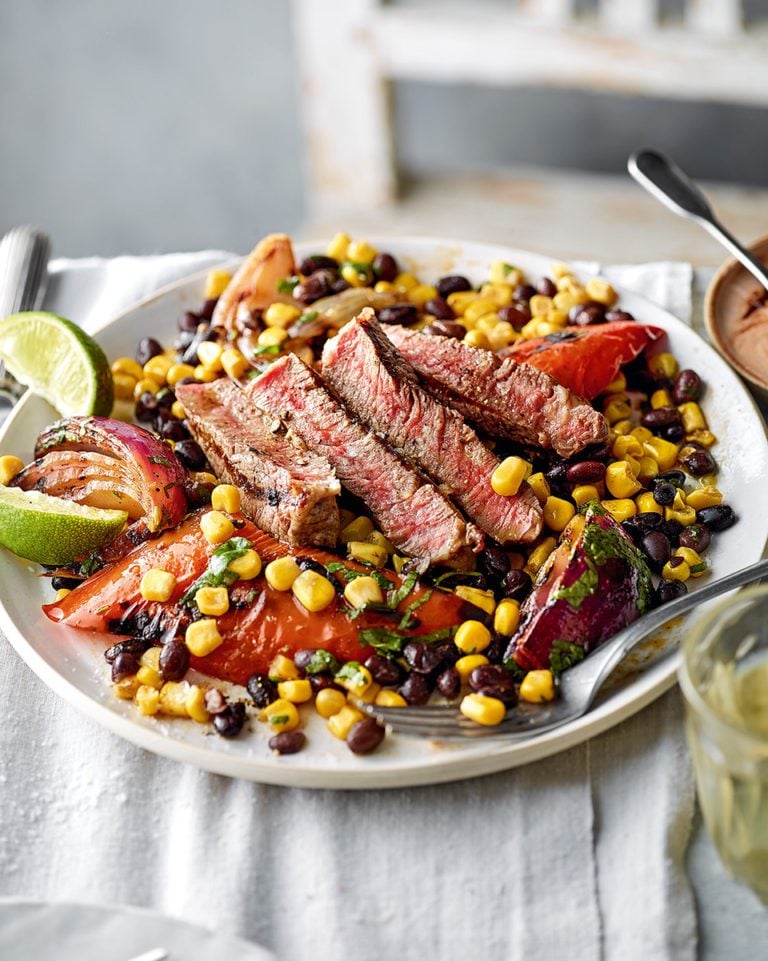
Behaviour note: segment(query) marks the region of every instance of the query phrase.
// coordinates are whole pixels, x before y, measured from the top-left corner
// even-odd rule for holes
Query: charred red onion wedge
[[[72,417],[55,422],[39,435],[35,449],[36,460],[15,477],[14,484],[25,489],[37,489],[49,494],[100,507],[117,506],[128,511],[131,520],[142,516],[149,531],[153,532],[178,525],[186,513],[187,503],[185,492],[186,471],[170,447],[143,428],[122,421],[98,417]]]

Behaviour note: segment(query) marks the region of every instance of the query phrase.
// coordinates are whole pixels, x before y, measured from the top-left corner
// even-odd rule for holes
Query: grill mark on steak
[[[329,463],[312,451],[280,421],[259,411],[239,387],[227,379],[220,379],[209,384],[181,385],[176,388],[177,397],[184,406],[190,431],[205,453],[217,476],[242,490],[242,512],[263,530],[292,545],[314,545],[335,548],[339,532],[339,514],[337,501],[340,485]]]
[[[517,495],[504,497],[496,494],[491,485],[491,477],[499,462],[457,411],[442,404],[420,386],[415,370],[406,362],[387,338],[369,307],[325,344],[322,357],[323,375],[351,409],[373,429],[380,433],[396,450],[415,463],[448,493],[480,528],[503,544],[532,542],[542,528],[542,510],[532,490],[525,483]]]
[[[503,437],[519,443],[553,450],[566,459],[590,446],[606,443],[608,428],[605,418],[585,400],[557,383],[551,376],[526,363],[517,363],[511,358],[501,359],[491,352],[470,347],[453,338],[436,337],[394,326],[384,331],[400,353],[416,370],[423,386],[443,402],[453,407],[484,432],[492,436]]]
[[[384,534],[404,553],[430,563],[440,563],[462,569],[474,566],[473,552],[482,549],[483,534],[463,518],[450,501],[416,470],[398,457],[391,449],[350,414],[325,385],[318,375],[294,355],[287,355],[274,363],[246,388],[247,394],[258,407],[285,419],[310,448],[327,457],[345,488],[365,502]]]

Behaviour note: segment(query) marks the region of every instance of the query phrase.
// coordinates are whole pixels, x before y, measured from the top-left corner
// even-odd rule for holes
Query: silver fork
[[[480,725],[463,716],[456,706],[431,705],[404,707],[384,707],[360,702],[359,707],[386,725],[394,734],[445,739],[503,738],[509,740],[526,739],[551,730],[580,717],[587,712],[604,681],[630,650],[664,624],[719,595],[768,575],[768,558],[757,563],[707,584],[650,612],[620,632],[578,664],[563,672],[559,680],[557,700],[541,704],[521,703],[509,710],[501,724],[493,727]]]
[[[47,276],[47,266],[50,254],[50,241],[47,235],[35,227],[25,225],[14,227],[0,239],[0,320],[16,312],[35,309],[42,302]],[[5,369],[4,363],[0,359],[0,405],[8,406],[18,400],[25,389]]]

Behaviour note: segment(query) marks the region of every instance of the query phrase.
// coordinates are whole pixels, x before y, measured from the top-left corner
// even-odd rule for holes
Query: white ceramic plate
[[[24,660],[54,691],[105,727],[148,750],[219,773],[267,783],[320,788],[381,788],[450,781],[514,767],[561,751],[615,725],[648,704],[675,682],[674,640],[668,633],[638,655],[603,699],[586,717],[524,743],[480,741],[460,745],[389,737],[375,754],[358,758],[324,729],[324,722],[310,710],[307,724],[308,748],[294,756],[276,757],[267,748],[268,733],[256,722],[238,738],[228,741],[191,722],[140,717],[133,706],[112,696],[103,657],[103,639],[50,623],[39,608],[51,596],[50,585],[36,576],[34,566],[0,552],[0,625]],[[670,348],[683,365],[697,370],[707,385],[705,410],[719,442],[716,449],[721,485],[742,522],[718,538],[709,555],[717,575],[726,574],[761,558],[768,533],[768,451],[762,422],[748,393],[732,370],[701,338],[667,312],[630,292],[621,292],[621,305],[640,320],[666,329]],[[377,242],[427,281],[457,271],[481,282],[491,262],[501,257],[522,267],[534,279],[547,273],[553,261],[540,255],[488,245],[420,239]],[[204,272],[166,288],[105,325],[96,335],[109,356],[131,355],[141,336],[152,335],[171,342],[179,315],[203,302]],[[1,450],[30,459],[35,437],[56,415],[40,398],[26,397],[8,421],[0,437]],[[314,252],[315,245],[302,245],[299,255]]]

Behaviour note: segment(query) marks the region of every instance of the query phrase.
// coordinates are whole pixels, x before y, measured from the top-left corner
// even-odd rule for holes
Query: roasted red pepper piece
[[[650,345],[664,336],[665,332],[659,328],[630,321],[618,321],[586,327],[568,327],[559,332],[541,338],[517,340],[514,344],[500,352],[501,356],[528,363],[549,374],[563,386],[590,400],[602,392],[616,377],[622,365],[632,360]]]
[[[364,659],[372,650],[361,646],[357,633],[364,628],[397,628],[398,619],[372,611],[350,620],[341,597],[322,612],[309,614],[289,592],[277,592],[267,585],[263,574],[254,580],[237,582],[231,589],[231,609],[217,621],[224,643],[205,658],[192,658],[192,666],[214,677],[243,684],[252,673],[265,673],[277,653],[290,655],[303,648],[325,648],[341,661]],[[189,618],[189,611],[176,602],[205,570],[214,548],[200,532],[199,513],[191,515],[177,528],[141,546],[87,580],[60,601],[43,607],[49,619],[112,637],[120,619],[150,623],[156,618],[154,630],[159,631],[179,621],[181,631]],[[353,570],[369,573],[363,566],[318,549],[290,548],[272,538],[238,515],[242,524],[235,536],[248,539],[266,566],[271,560],[289,554],[308,557],[324,565],[336,561]],[[458,624],[466,612],[465,603],[454,594],[436,590],[415,612],[419,626],[407,634],[415,637]],[[163,605],[141,598],[140,583],[144,572],[157,567],[175,574],[178,583],[171,601]],[[417,585],[397,609],[402,613],[409,604],[423,596],[426,589]],[[403,580],[392,572],[381,572],[397,588]],[[118,632],[124,636],[135,633],[127,629]]]

